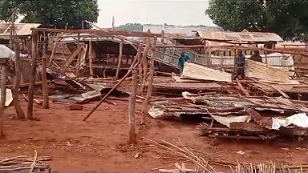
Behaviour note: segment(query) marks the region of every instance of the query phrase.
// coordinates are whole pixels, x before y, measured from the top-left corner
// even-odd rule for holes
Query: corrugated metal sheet
[[[148,29],[149,30],[153,33],[161,33],[163,30],[165,33],[172,34],[179,34],[182,36],[195,36],[196,33],[192,31],[222,31],[222,28],[216,27],[206,27],[188,26],[172,26],[154,25],[145,25],[143,26],[143,30],[145,33]]]
[[[30,23],[16,23],[15,25],[15,29],[18,36],[26,36],[31,35],[32,31],[31,30],[32,28],[36,28],[40,26],[42,24]],[[3,38],[7,39],[10,34],[10,24],[8,23],[0,23],[0,38]]]
[[[198,31],[199,34],[201,38],[214,41],[231,41],[240,43],[245,42],[282,42],[283,40],[280,36],[274,33],[256,32],[234,32],[214,31],[210,31],[204,30],[206,31]]]

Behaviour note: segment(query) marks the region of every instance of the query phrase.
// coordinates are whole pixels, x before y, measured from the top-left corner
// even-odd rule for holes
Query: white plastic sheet
[[[307,117],[306,113],[300,113],[291,116],[287,118],[272,118],[273,122],[272,127],[272,129],[278,130],[281,127],[286,127],[292,124],[297,126],[300,127],[304,128],[308,128],[308,115]]]
[[[211,117],[221,124],[226,126],[230,128],[230,124],[236,122],[248,122],[252,119],[251,118],[250,116],[237,116],[229,117],[231,116],[226,117],[211,115]]]

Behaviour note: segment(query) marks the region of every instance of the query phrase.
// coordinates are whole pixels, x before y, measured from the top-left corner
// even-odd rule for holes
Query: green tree
[[[82,21],[87,20],[93,22],[97,22],[97,20],[99,13],[97,2],[97,0],[52,0],[48,1],[42,0],[0,0],[0,20],[9,21],[11,16],[14,10],[18,9],[18,14],[26,16],[25,17],[22,22],[30,23],[40,23],[46,26],[52,27],[63,28],[68,27],[76,29],[82,27]],[[86,24],[84,28],[89,28],[90,26]]]
[[[220,26],[226,30],[237,31],[241,31],[244,29],[251,31],[258,31],[273,32],[278,34],[286,39],[290,39],[296,37],[300,37],[306,35],[308,28],[308,0],[210,0],[209,7],[206,12],[209,16],[214,22],[216,24]]]
[[[139,23],[126,23],[125,25],[121,25],[117,27],[118,30],[125,31],[141,31],[143,30],[143,26]]]

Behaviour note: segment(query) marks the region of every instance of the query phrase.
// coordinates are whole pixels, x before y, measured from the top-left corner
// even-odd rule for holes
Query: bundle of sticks
[[[49,172],[51,171],[50,167],[46,162],[51,160],[51,158],[49,156],[37,157],[37,153],[36,151],[34,158],[28,158],[25,156],[20,156],[9,158],[0,158],[0,172],[7,172],[18,171],[37,172]]]

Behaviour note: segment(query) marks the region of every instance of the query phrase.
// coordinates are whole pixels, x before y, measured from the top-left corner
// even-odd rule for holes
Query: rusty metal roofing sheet
[[[40,26],[42,24],[30,23],[16,23],[15,25],[15,29],[18,36],[24,36],[31,35],[32,31],[31,30],[32,28],[36,28]],[[10,23],[1,23],[0,26],[0,37],[6,36],[10,36],[10,25],[11,27]]]
[[[238,43],[245,42],[282,42],[283,40],[280,36],[274,33],[256,32],[233,32],[215,31],[198,31],[199,34],[201,38],[214,41],[227,41],[240,42]]]

